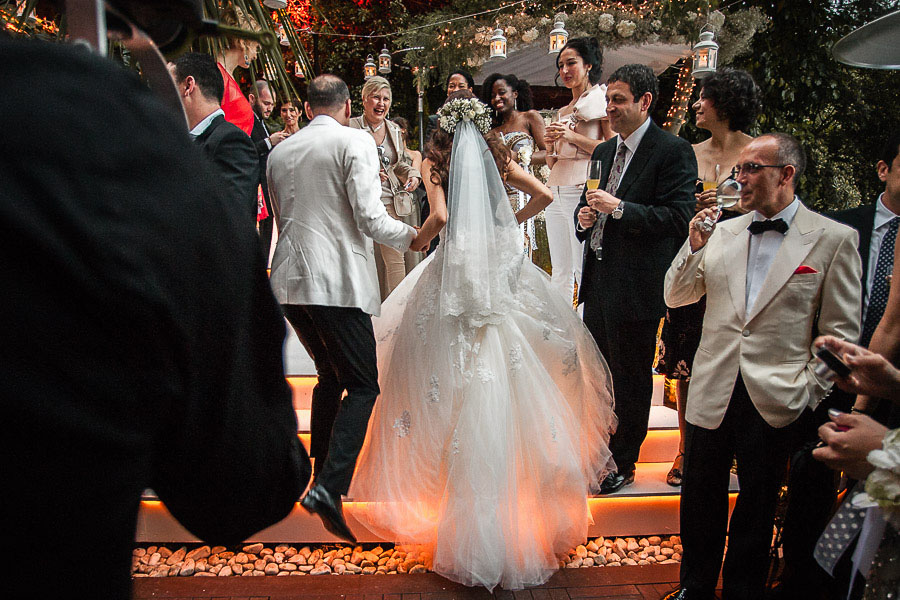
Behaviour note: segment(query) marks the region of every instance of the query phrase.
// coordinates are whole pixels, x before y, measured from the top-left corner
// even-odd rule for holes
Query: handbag
[[[402,185],[399,179],[394,172],[393,166],[386,170],[391,186],[393,197],[393,205],[395,213],[398,217],[405,217],[410,215],[413,209],[414,195],[412,192],[404,190]]]

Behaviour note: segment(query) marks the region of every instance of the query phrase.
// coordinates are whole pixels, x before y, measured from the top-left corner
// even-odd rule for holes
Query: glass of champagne
[[[549,144],[549,148],[546,156],[553,157],[558,157],[557,144],[557,139],[559,138],[553,137],[555,138],[551,141],[548,140]],[[560,111],[558,109],[550,111],[551,124],[558,124],[560,116],[559,115]]]
[[[586,186],[588,190],[595,190],[599,188],[602,169],[602,162],[599,160],[589,160],[586,181]]]

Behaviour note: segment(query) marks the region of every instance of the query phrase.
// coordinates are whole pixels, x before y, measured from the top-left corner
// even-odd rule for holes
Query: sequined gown
[[[534,139],[529,133],[521,131],[516,131],[508,133],[500,133],[502,140],[512,153],[514,160],[527,172],[531,172],[531,156],[535,149]],[[534,216],[520,225],[520,230],[522,234],[524,251],[526,255],[531,256],[532,251],[537,249],[535,234]],[[514,212],[518,211],[528,203],[530,196],[510,186],[505,186],[509,198],[511,207]]]

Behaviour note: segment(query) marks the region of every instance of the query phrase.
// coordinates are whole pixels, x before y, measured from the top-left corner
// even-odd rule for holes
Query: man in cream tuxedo
[[[380,314],[380,297],[372,240],[404,252],[416,236],[416,229],[390,217],[381,201],[380,167],[375,144],[369,133],[347,127],[351,113],[349,92],[345,83],[333,75],[322,75],[310,82],[305,110],[311,121],[308,126],[280,143],[269,155],[267,169],[270,194],[280,234],[273,259],[270,282],[286,316],[315,363],[319,380],[313,391],[311,423],[311,454],[315,459],[315,483],[301,503],[310,512],[319,514],[327,529],[339,537],[356,542],[342,515],[341,495],[347,493],[378,391],[375,340],[370,316]]]
[[[754,139],[741,154],[737,180],[742,184],[741,203],[750,213],[704,231],[703,220],[716,214],[714,208],[699,212],[691,222],[689,238],[673,262],[665,278],[665,299],[670,308],[690,304],[707,294],[707,309],[687,403],[686,453],[680,517],[684,551],[681,569],[681,588],[667,597],[680,599],[713,598],[728,529],[728,550],[723,569],[723,598],[761,598],[764,592],[776,501],[788,455],[794,423],[804,410],[815,408],[831,384],[816,373],[812,342],[817,334],[855,341],[859,336],[861,261],[856,250],[857,232],[809,210],[794,196],[795,184],[805,165],[805,154],[794,137],[776,133]],[[734,457],[737,461],[740,491],[729,527],[727,521],[729,472]]]

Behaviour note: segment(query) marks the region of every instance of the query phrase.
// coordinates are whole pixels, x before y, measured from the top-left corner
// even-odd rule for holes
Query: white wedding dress
[[[349,495],[361,502],[354,514],[384,539],[424,545],[434,571],[462,584],[517,589],[545,582],[558,568],[558,555],[585,541],[590,518],[587,499],[590,487],[615,468],[607,444],[615,425],[611,376],[594,340],[569,304],[550,288],[549,277],[522,253],[520,234],[499,174],[485,142],[470,121],[458,124],[450,165],[449,221],[439,249],[406,277],[383,304],[381,317],[375,320],[381,395],[374,409]]]

